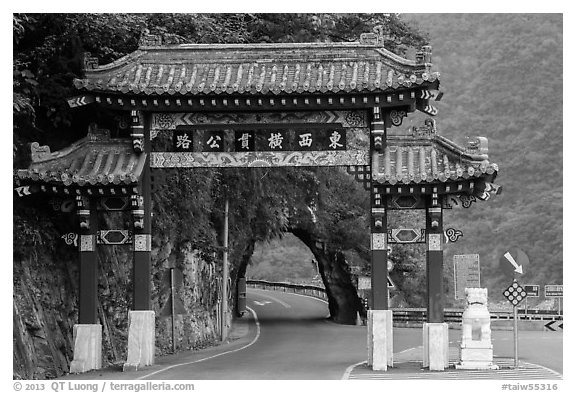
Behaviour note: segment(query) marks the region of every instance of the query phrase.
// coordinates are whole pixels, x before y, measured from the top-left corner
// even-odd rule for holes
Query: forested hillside
[[[441,75],[441,89],[445,94],[440,102],[435,103],[440,112],[436,119],[439,133],[464,146],[468,136],[488,136],[490,160],[499,165],[500,171],[496,182],[503,186],[503,193],[487,201],[474,204],[471,208],[445,212],[445,226],[462,230],[465,236],[457,242],[446,246],[445,256],[446,282],[451,288],[453,269],[452,255],[457,254],[480,253],[482,285],[487,286],[492,299],[500,301],[503,288],[509,284],[510,277],[504,277],[498,261],[511,246],[521,247],[531,260],[520,282],[541,285],[562,283],[562,227],[563,176],[562,161],[562,56],[562,15],[484,14],[405,14],[401,17],[428,37],[433,50],[432,62]],[[406,283],[406,291],[417,291],[421,290]],[[406,275],[413,278],[424,273],[417,271]],[[422,114],[414,113],[408,119],[420,118]],[[421,279],[415,279],[416,285],[422,284]],[[454,297],[449,287],[449,296]]]
[[[89,52],[105,65],[137,49],[142,31],[169,37],[171,41],[198,43],[224,43],[354,41],[377,25],[383,25],[384,47],[410,59],[425,42],[433,46],[432,61],[441,75],[442,100],[436,104],[438,132],[464,146],[467,136],[488,136],[491,160],[501,168],[496,182],[503,186],[503,193],[468,209],[445,212],[444,225],[462,230],[465,236],[445,249],[447,296],[451,297],[453,254],[480,253],[483,285],[488,287],[491,298],[500,299],[502,290],[508,283],[499,266],[500,257],[512,246],[522,247],[531,261],[521,282],[540,285],[562,283],[562,82],[562,15],[512,14],[487,15],[303,14],[14,14],[13,19],[13,169],[27,168],[32,141],[59,150],[86,135],[88,120],[96,118],[117,135],[123,118],[91,108],[75,111],[67,106],[66,99],[74,95],[72,80],[81,76],[84,52]],[[217,338],[217,280],[220,276],[224,201],[230,199],[230,254],[232,282],[243,276],[251,259],[255,259],[248,277],[296,281],[319,274],[327,290],[332,318],[341,323],[355,323],[357,312],[364,312],[349,274],[350,262],[369,270],[368,193],[343,170],[322,168],[259,170],[172,170],[154,174],[152,269],[154,311],[160,312],[166,301],[162,277],[169,266],[182,270],[184,277],[184,302],[189,312],[178,327],[186,339],[179,343],[180,349],[192,349],[213,343]],[[72,327],[77,321],[77,252],[62,241],[62,234],[78,231],[74,216],[56,213],[46,200],[27,198],[14,202],[13,263],[14,377],[47,378],[63,375],[72,357]],[[130,302],[130,258],[115,246],[99,253],[100,267],[98,317],[103,325],[104,355],[106,364],[120,363],[125,357],[127,313]],[[423,247],[393,249],[392,258],[396,266],[410,265],[414,268],[390,273],[410,306],[422,306],[425,297]],[[157,354],[166,353],[169,341],[167,320],[157,319]],[[274,239],[289,231],[304,243],[280,245]],[[404,126],[423,120],[423,114],[413,113]],[[312,265],[310,253],[301,251],[304,244],[314,256],[319,270]],[[259,241],[268,249],[260,252]]]

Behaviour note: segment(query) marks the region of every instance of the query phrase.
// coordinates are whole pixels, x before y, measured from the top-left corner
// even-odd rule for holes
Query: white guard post
[[[128,351],[127,360],[123,367],[123,371],[137,371],[142,367],[154,364],[155,340],[155,315],[154,311],[146,310],[130,310],[129,315],[128,340]]]
[[[491,339],[490,315],[487,306],[487,288],[465,288],[466,300],[466,308],[462,316],[462,339],[460,351],[460,362],[454,366],[459,369],[498,369],[498,366],[493,364],[493,347]]]
[[[73,351],[74,357],[70,365],[70,373],[83,373],[94,369],[98,369],[102,368],[102,325],[98,324],[75,324],[73,328],[74,352]]]
[[[373,370],[386,371],[388,366],[393,367],[393,317],[392,310],[368,310],[368,335],[367,339],[368,355],[368,359],[367,363]]]
[[[448,327],[447,323],[423,323],[423,367],[427,367],[432,371],[443,371],[444,369],[449,367],[449,350]]]

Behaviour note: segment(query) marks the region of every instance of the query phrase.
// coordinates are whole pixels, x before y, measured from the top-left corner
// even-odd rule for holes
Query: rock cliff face
[[[62,239],[53,238],[41,240],[36,233],[37,241],[23,249],[21,244],[15,244],[13,267],[13,378],[36,379],[45,379],[57,377],[67,372],[73,356],[73,327],[78,319],[78,252],[76,247],[66,245]],[[156,355],[172,352],[171,329],[171,318],[159,315],[169,298],[169,282],[166,277],[170,267],[174,267],[183,272],[182,285],[178,293],[187,313],[176,318],[177,350],[200,348],[214,343],[219,333],[217,309],[218,295],[217,270],[213,264],[207,262],[187,243],[177,246],[167,239],[154,234],[152,258],[152,308],[156,313]],[[103,365],[123,364],[126,357],[128,311],[131,305],[131,283],[132,257],[129,246],[99,246],[99,290],[98,319],[103,328]],[[19,216],[19,224],[15,230],[20,230],[27,218]],[[49,227],[55,231],[56,223],[50,223]]]

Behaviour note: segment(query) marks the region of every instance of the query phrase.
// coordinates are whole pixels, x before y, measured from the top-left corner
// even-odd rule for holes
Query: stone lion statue
[[[465,288],[466,300],[466,308],[462,316],[462,339],[460,351],[460,362],[454,366],[460,369],[498,369],[497,365],[493,364],[493,348],[491,340],[490,316],[487,305],[487,288]]]
[[[490,316],[487,305],[487,288],[465,288],[466,302],[466,308],[462,316],[462,343],[465,343],[469,341],[491,341]]]

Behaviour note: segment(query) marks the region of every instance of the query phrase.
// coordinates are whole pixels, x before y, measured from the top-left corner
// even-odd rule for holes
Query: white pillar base
[[[142,367],[154,364],[155,340],[155,315],[154,311],[146,310],[129,311],[128,344],[128,351],[127,360],[123,367],[123,371],[136,371]]]
[[[444,323],[423,323],[423,367],[427,367],[432,371],[442,371],[449,367],[449,349],[448,324]]]
[[[393,315],[391,310],[368,310],[368,321],[367,325],[368,329],[367,345],[368,349],[368,366],[372,366],[372,370],[386,371],[388,366],[393,367]]]
[[[74,352],[73,351],[74,358],[70,364],[70,373],[83,373],[94,369],[98,369],[102,368],[102,325],[98,324],[75,324],[73,328]]]

